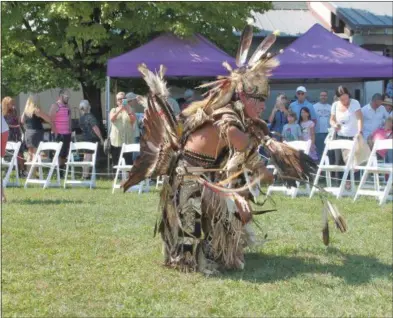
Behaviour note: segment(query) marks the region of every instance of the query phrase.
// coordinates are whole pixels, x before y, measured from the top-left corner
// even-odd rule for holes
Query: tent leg
[[[109,133],[110,123],[109,112],[110,114],[110,78],[108,75],[106,78],[106,121],[107,133]],[[107,173],[109,176],[110,172],[110,154],[108,151],[107,158]],[[109,138],[109,135],[106,137]]]

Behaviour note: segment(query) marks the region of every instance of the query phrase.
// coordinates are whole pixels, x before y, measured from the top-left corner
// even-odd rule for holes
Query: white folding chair
[[[7,142],[6,145],[6,151],[8,155],[11,155],[11,159],[8,161],[4,158],[1,159],[1,165],[2,169],[6,167],[6,172],[5,176],[3,180],[3,187],[5,188],[8,186],[18,186],[20,185],[19,180],[18,159],[18,155],[20,150],[21,144],[21,142]],[[9,181],[11,176],[11,172],[15,169],[15,174],[16,182],[11,182]],[[11,154],[12,151],[12,156]]]
[[[382,163],[378,162],[377,157],[377,151],[382,150],[393,150],[393,141],[390,139],[386,139],[384,140],[376,140],[373,147],[371,154],[366,166],[356,166],[355,169],[361,170],[364,172],[359,185],[355,196],[353,201],[356,201],[360,195],[373,196],[377,197],[379,200],[379,205],[383,205],[389,197],[389,192],[392,188],[393,168],[392,163]],[[366,182],[369,173],[372,173],[374,177],[374,189],[365,189],[363,188]],[[384,178],[387,173],[388,176],[388,180],[384,188],[384,190],[379,179],[379,174],[382,174]]]
[[[296,182],[297,186],[298,187],[293,187],[289,188],[284,185],[270,185],[267,190],[267,195],[269,195],[273,192],[283,192],[287,195],[289,195],[293,198],[295,198],[299,192],[299,190],[300,182]],[[295,141],[287,142],[285,141],[283,142],[295,149],[298,150],[304,151],[305,154],[309,154],[311,148],[311,144],[312,144],[311,140],[307,140],[309,141]],[[308,184],[306,184],[306,189],[301,193],[307,194],[311,193],[310,192],[310,188]],[[269,165],[268,168],[274,168],[273,174],[275,175],[277,174],[277,170],[275,169],[273,165]]]
[[[355,189],[354,170],[352,169],[354,156],[355,152],[356,141],[352,140],[346,140],[342,139],[336,140],[331,140],[327,139],[326,143],[314,182],[310,195],[310,199],[318,189],[315,187],[318,183],[322,172],[326,172],[326,181],[327,187],[323,189],[333,194],[338,198],[339,198],[345,194],[352,196],[355,194]],[[328,154],[328,150],[345,150],[349,151],[347,161],[345,165],[334,165],[330,164]],[[331,181],[331,172],[343,172],[343,176],[338,187],[333,187]],[[350,174],[351,188],[350,193],[344,193],[346,181],[348,177]]]
[[[96,166],[95,168],[98,147],[98,143],[88,142],[70,142],[70,148],[66,165],[66,170],[64,184],[65,189],[67,184],[72,186],[76,185],[85,186],[89,186],[91,190],[95,186],[96,180]],[[90,180],[75,180],[75,167],[86,168],[86,167],[91,168],[91,175]],[[75,161],[74,155],[76,151],[82,151],[84,150],[94,151],[93,152],[91,161]],[[68,174],[71,167],[71,180],[68,179]]]
[[[125,159],[124,156],[125,153],[133,153],[140,152],[140,144],[123,144],[121,149],[121,153],[120,153],[118,165],[117,165],[112,168],[116,169],[116,171],[115,178],[113,184],[112,193],[114,193],[115,189],[119,189],[120,188],[120,184],[118,184],[118,181],[119,176],[120,172],[122,176],[122,181],[126,180],[127,178],[127,172],[131,171],[132,165],[126,165]],[[131,188],[131,192],[133,190],[138,190],[138,193],[141,194],[145,187],[145,191],[149,191],[149,180],[144,180],[137,185]]]
[[[164,180],[165,176],[160,177],[159,175],[156,180],[156,188],[157,190],[159,186],[164,184]]]
[[[60,187],[60,173],[58,159],[62,146],[63,142],[40,142],[39,146],[33,159],[31,162],[26,162],[25,165],[31,165],[24,187],[27,188],[27,184],[43,184],[43,190],[51,186]],[[32,178],[32,174],[36,167],[39,171],[39,179]],[[56,168],[56,174],[57,176],[55,184],[51,182],[52,174]],[[46,179],[43,178],[43,168],[48,168],[49,170],[48,175]],[[51,161],[49,158],[50,154],[49,151],[54,151],[54,155]],[[44,151],[48,151],[47,159],[44,158],[42,154]]]

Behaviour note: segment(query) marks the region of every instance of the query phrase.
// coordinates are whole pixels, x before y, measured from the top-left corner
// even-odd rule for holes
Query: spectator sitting
[[[393,137],[392,129],[393,127],[393,119],[392,117],[388,117],[385,122],[384,128],[380,128],[376,130],[369,136],[367,141],[370,146],[370,148],[372,148],[375,141],[377,140],[392,139]],[[392,150],[388,150],[384,149],[379,151],[376,153],[388,163],[393,163],[393,156]]]
[[[386,110],[383,106],[381,107],[383,100],[383,98],[381,94],[378,93],[373,95],[370,103],[365,106],[361,109],[363,116],[363,135],[365,140],[367,140],[369,136],[377,129],[382,127],[385,120],[389,115]]]
[[[297,117],[295,112],[290,111],[289,113],[288,111],[287,119],[288,123],[284,125],[282,132],[282,136],[284,141],[293,141],[300,140],[302,135],[300,125],[296,122],[297,118]]]
[[[38,102],[38,96],[36,95],[34,96],[30,95],[26,103],[25,109],[21,117],[21,122],[25,128],[25,142],[28,149],[28,161],[32,161],[38,147],[41,141],[43,141],[44,135],[44,129],[42,124],[44,121],[50,124],[52,123],[50,117],[40,109]]]
[[[325,89],[320,92],[320,101],[312,106],[313,107],[317,117],[317,122],[315,128],[315,143],[317,150],[318,157],[321,158],[325,146],[324,142],[328,134],[328,130],[330,126],[329,122],[331,110],[331,105],[327,101],[328,97],[328,93]]]
[[[184,99],[185,99],[184,103],[180,106],[181,110],[182,111],[190,105],[195,99],[194,95],[194,91],[191,89],[187,89],[184,94]]]
[[[311,103],[306,99],[306,95],[307,91],[305,87],[303,86],[299,86],[296,90],[296,94],[297,100],[291,103],[289,107],[292,111],[296,113],[298,119],[299,117],[300,119],[300,112],[301,108],[306,107],[310,110],[311,116],[311,120],[313,120],[315,124],[316,122],[316,118],[317,118],[313,107]]]
[[[269,122],[271,123],[270,127],[270,131],[280,133],[284,130],[283,129],[284,125],[288,123],[287,118],[288,112],[287,108],[287,104],[288,100],[285,94],[279,94],[276,99],[276,102],[274,107],[269,118]]]
[[[311,115],[310,111],[307,107],[303,107],[300,112],[301,117],[299,119],[299,125],[301,126],[302,136],[302,140],[306,141],[311,140],[312,142],[309,154],[309,156],[315,161],[319,160],[316,152],[315,139],[315,124],[311,119]]]
[[[82,131],[82,141],[87,142],[91,142],[95,143],[99,141],[103,145],[104,141],[101,134],[100,130],[98,126],[98,122],[94,115],[90,113],[91,106],[87,100],[81,100],[79,107],[82,115],[79,120],[80,127]],[[84,155],[84,161],[92,161],[92,154],[89,150]],[[87,178],[89,171],[89,167],[84,165],[83,169],[83,173],[82,178]]]
[[[382,104],[385,108],[390,117],[393,116],[393,99],[389,97],[386,94],[384,100],[382,103]]]

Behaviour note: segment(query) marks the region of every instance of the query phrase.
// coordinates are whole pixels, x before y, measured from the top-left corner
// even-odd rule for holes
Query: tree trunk
[[[81,83],[84,99],[88,100],[91,106],[91,112],[95,117],[99,123],[99,127],[104,136],[105,134],[106,136],[106,129],[103,124],[103,121],[102,121],[104,117],[102,112],[101,99],[101,89],[96,87],[93,83],[89,82],[88,83],[82,82]]]

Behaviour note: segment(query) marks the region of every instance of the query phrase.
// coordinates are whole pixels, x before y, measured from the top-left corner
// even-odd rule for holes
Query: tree
[[[242,29],[252,10],[262,12],[270,8],[270,2],[29,2],[2,2],[2,88],[16,94],[22,91],[42,91],[46,89],[58,87],[77,87],[80,83],[84,97],[90,101],[93,113],[100,119],[102,119],[100,93],[105,84],[106,61],[110,58],[121,54],[145,43],[162,32],[172,32],[180,37],[186,37],[198,32],[210,39],[223,49],[233,53],[237,43],[232,35],[233,28]]]

